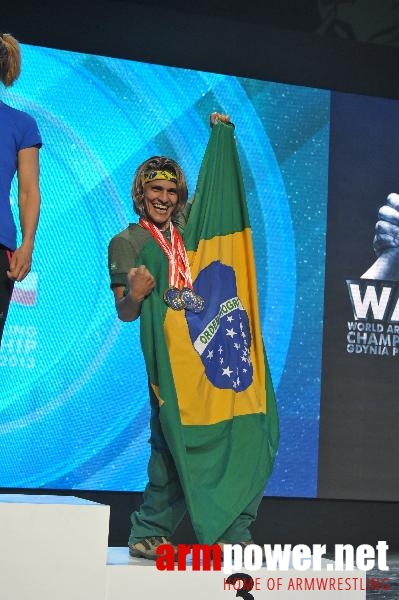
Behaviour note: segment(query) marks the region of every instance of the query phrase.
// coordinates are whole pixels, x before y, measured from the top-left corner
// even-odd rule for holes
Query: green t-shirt
[[[135,223],[131,223],[127,228],[113,237],[109,243],[108,252],[108,265],[110,277],[110,287],[121,286],[126,286],[127,282],[127,275],[130,269],[137,266],[137,261],[144,245],[152,239],[150,232]],[[186,225],[191,207],[191,203],[187,203],[184,209],[178,212],[172,220],[174,225],[182,235],[185,225]],[[168,229],[164,234],[166,238],[170,240],[170,230]]]

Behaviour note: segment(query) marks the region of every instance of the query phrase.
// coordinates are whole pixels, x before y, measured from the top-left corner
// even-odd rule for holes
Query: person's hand
[[[127,276],[130,297],[135,302],[140,302],[155,288],[155,279],[144,265],[142,265],[137,268],[130,269]]]
[[[30,271],[31,267],[33,247],[29,244],[22,243],[20,247],[16,249],[11,258],[9,271],[7,271],[7,275],[11,280],[20,282],[25,278]]]
[[[378,214],[378,220],[376,224],[373,244],[375,252],[378,257],[382,255],[387,249],[399,247],[399,194],[395,193],[390,193],[387,198],[386,204],[381,207]]]
[[[377,258],[365,273],[360,278],[365,279],[399,281],[399,194],[392,193],[387,196],[386,204],[381,207],[378,214],[378,220],[376,224],[373,245]]]
[[[212,112],[210,116],[210,126],[212,127],[216,120],[218,120],[226,124],[231,123],[231,121],[229,115],[224,114],[216,112]]]

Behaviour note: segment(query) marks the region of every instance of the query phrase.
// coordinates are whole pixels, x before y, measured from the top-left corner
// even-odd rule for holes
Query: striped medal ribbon
[[[151,222],[140,217],[139,225],[150,232],[150,233],[167,257],[169,266],[169,286],[163,295],[165,303],[174,310],[180,310],[184,309],[196,312],[201,312],[205,306],[204,299],[193,291],[191,274],[186,250],[181,235],[171,222],[169,227],[170,229],[170,243],[158,228]]]

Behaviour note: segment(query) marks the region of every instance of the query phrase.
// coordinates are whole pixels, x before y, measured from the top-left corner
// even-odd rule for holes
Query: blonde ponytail
[[[21,69],[21,56],[19,43],[12,35],[5,33],[0,33],[0,76],[1,80],[6,87],[11,86],[19,77]]]

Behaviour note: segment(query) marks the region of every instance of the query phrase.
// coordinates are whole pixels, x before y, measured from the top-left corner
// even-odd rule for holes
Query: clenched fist
[[[388,194],[386,202],[380,209],[378,215],[378,220],[376,224],[373,244],[377,259],[371,266],[361,277],[368,279],[399,281],[399,195],[395,193]]]
[[[378,214],[378,220],[375,229],[375,235],[373,245],[377,256],[380,256],[387,248],[399,247],[399,195],[395,193],[390,193],[387,198],[386,204],[381,207]]]
[[[140,302],[155,288],[155,279],[144,265],[142,265],[137,268],[133,268],[129,270],[127,277],[128,280],[129,294],[131,298],[134,302]]]
[[[216,120],[218,120],[225,124],[227,124],[231,123],[230,116],[222,113],[214,112],[210,114],[210,126],[212,127],[214,124]]]

